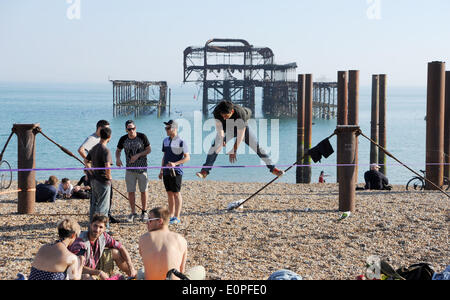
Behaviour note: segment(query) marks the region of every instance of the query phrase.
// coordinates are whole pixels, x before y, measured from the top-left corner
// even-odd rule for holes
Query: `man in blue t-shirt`
[[[185,163],[190,160],[189,148],[187,143],[178,136],[178,125],[175,121],[171,120],[164,123],[166,132],[168,137],[163,140],[163,145],[162,150],[164,153],[162,161],[162,167],[175,167],[173,168],[165,168],[160,170],[159,179],[163,179],[164,184],[168,195],[168,203],[170,215],[170,224],[180,224],[180,216],[182,205],[181,187],[183,171],[181,168],[177,168],[176,166],[181,166]]]

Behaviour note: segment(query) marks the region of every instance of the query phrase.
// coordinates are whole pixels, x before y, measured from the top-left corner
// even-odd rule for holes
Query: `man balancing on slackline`
[[[250,118],[252,113],[250,109],[234,104],[230,101],[221,101],[216,107],[213,112],[214,117],[216,120],[216,127],[217,135],[208,153],[205,164],[200,172],[196,173],[197,176],[203,179],[207,177],[219,153],[229,140],[236,138],[236,140],[232,150],[228,153],[230,163],[233,163],[237,161],[237,150],[241,142],[244,140],[247,145],[264,161],[271,173],[277,176],[281,176],[285,173],[274,166],[270,157],[266,154],[265,150],[260,147],[255,135],[249,128],[247,123]]]

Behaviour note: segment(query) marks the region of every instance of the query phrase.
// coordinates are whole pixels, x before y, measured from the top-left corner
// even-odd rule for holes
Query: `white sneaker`
[[[134,219],[137,219],[138,215],[136,213],[134,214],[130,214],[127,219],[127,222],[132,223],[136,220]]]
[[[143,212],[141,215],[141,221],[145,223],[148,221],[148,214],[147,212]]]

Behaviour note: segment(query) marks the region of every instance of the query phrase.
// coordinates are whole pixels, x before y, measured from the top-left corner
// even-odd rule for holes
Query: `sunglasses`
[[[171,130],[173,128],[171,127],[165,127],[165,130]]]
[[[129,131],[132,131],[136,129],[136,127],[132,127],[134,128],[128,128],[125,130]]]
[[[155,220],[159,220],[161,218],[151,218],[147,220],[147,224],[148,223]]]

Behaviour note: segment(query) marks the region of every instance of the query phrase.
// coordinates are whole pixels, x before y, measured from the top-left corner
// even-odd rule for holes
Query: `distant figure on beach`
[[[56,186],[58,182],[58,178],[55,176],[50,176],[48,180],[44,183],[39,184],[36,186],[35,201],[38,202],[55,202],[55,201],[57,197],[57,190]]]
[[[111,169],[107,169],[112,166],[112,158],[111,153],[107,146],[107,145],[111,138],[111,129],[107,127],[100,130],[100,134],[101,138],[99,143],[90,150],[84,161],[87,168],[105,168],[105,169],[93,170],[88,171],[91,175],[91,181],[90,179],[91,189],[90,214],[90,222],[95,214],[101,214],[107,216],[110,210],[110,203],[111,181],[112,180],[111,173]],[[109,230],[109,221],[106,226]]]
[[[72,198],[83,199],[90,199],[90,191],[91,189],[90,182],[87,175],[83,175],[80,179],[76,185],[74,186],[72,194]]]
[[[325,175],[324,171],[321,171],[319,177],[318,182],[321,183],[326,183],[325,178],[323,177],[327,177],[330,175]]]
[[[260,158],[265,162],[270,172],[276,176],[282,176],[284,172],[276,168],[273,164],[270,158],[266,153],[264,149],[260,148],[259,144],[254,134],[250,129],[247,123],[250,118],[252,113],[250,109],[234,104],[230,101],[221,101],[216,107],[213,112],[214,117],[216,120],[216,129],[217,135],[209,151],[204,165],[200,172],[196,173],[197,176],[203,179],[207,177],[219,153],[229,140],[236,137],[236,140],[232,150],[228,153],[230,163],[235,163],[237,160],[237,150],[243,140],[251,149],[255,151]]]
[[[32,263],[31,272],[29,276],[29,280],[61,280],[70,279],[77,280],[81,279],[82,270],[85,262],[85,258],[81,256],[77,256],[70,252],[68,249],[74,242],[80,233],[80,225],[75,221],[68,218],[59,222],[57,228],[58,230],[59,240],[53,243],[42,246],[38,251]]]
[[[166,132],[168,137],[163,140],[162,152],[164,153],[161,166],[172,167],[181,166],[190,160],[190,156],[188,144],[178,136],[178,125],[175,121],[171,120],[164,123]],[[170,224],[179,224],[182,205],[182,200],[181,189],[183,170],[180,168],[167,169],[161,169],[159,176],[159,179],[163,179],[164,184],[168,197],[168,204],[170,216]]]
[[[187,242],[183,236],[177,233],[170,231],[168,227],[169,223],[169,212],[167,208],[158,207],[153,209],[149,212],[149,218],[147,222],[147,226],[148,232],[141,236],[139,242],[139,252],[142,259],[145,271],[145,280],[164,280],[169,270],[175,269],[179,272],[183,273],[192,280],[201,280],[205,279],[205,272],[203,267],[199,266],[193,268],[186,272],[185,268],[187,257]]]
[[[63,178],[60,183],[58,189],[58,193],[57,198],[60,199],[70,199],[72,195],[73,187],[73,186],[68,178]]]
[[[118,266],[121,271],[132,277],[136,277],[137,274],[132,263],[129,253],[125,247],[105,232],[108,219],[105,215],[96,214],[93,217],[88,230],[82,232],[69,249],[73,253],[77,255],[83,255],[85,259],[85,263],[83,269],[83,279],[93,279],[93,276],[98,276],[99,279],[104,280],[109,278],[114,273],[114,263]]]
[[[100,142],[100,130],[104,128],[110,128],[110,124],[108,121],[104,120],[99,120],[96,125],[96,131],[85,139],[85,140],[80,147],[79,146],[78,152],[83,159],[84,160],[91,149]],[[112,207],[112,203],[113,193],[112,185],[111,183],[110,200],[110,206],[108,215],[110,223],[119,223],[111,214],[110,212]]]
[[[370,170],[366,172],[365,172],[364,176],[365,182],[365,187],[363,187],[367,190],[389,190],[393,188],[389,185],[389,183],[388,178],[382,173],[379,170],[379,165],[375,164],[371,164],[370,166]]]
[[[147,156],[151,151],[151,147],[148,139],[146,135],[137,131],[136,125],[132,119],[125,122],[125,127],[127,134],[121,137],[118,143],[115,155],[116,157],[116,164],[119,168],[123,165],[120,158],[122,149],[125,149],[126,163],[126,167],[128,168],[125,173],[125,178],[131,211],[127,221],[133,223],[138,216],[136,212],[135,203],[136,199],[135,195],[136,189],[136,184],[138,184],[141,196],[142,209],[141,216],[141,220],[145,222],[148,217],[148,214],[146,210],[147,202],[147,190],[148,186],[147,165]]]

